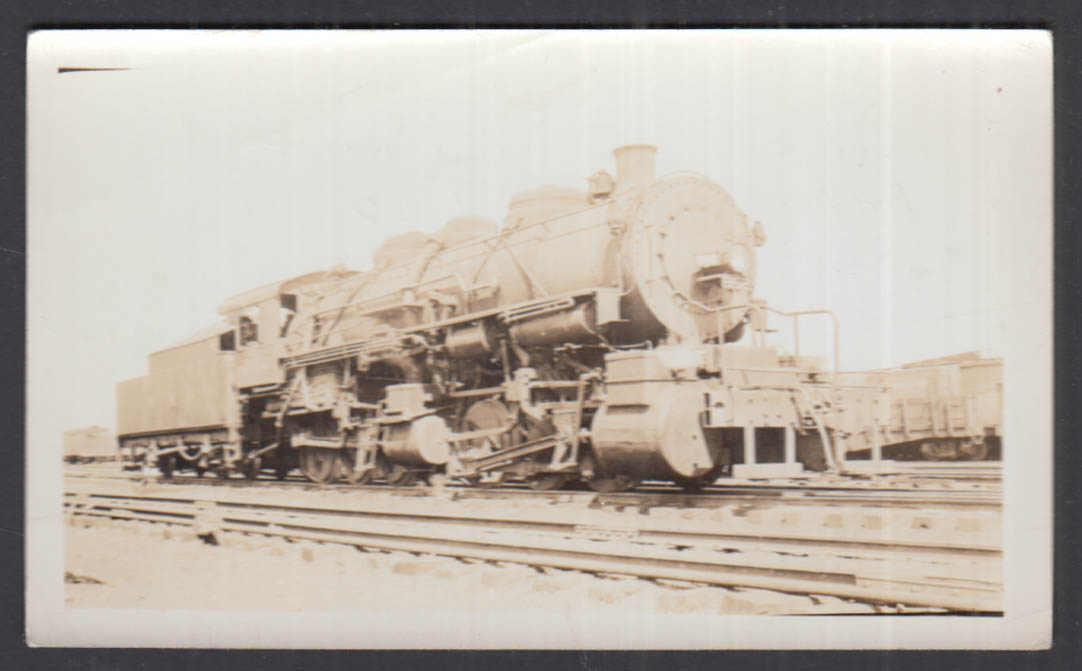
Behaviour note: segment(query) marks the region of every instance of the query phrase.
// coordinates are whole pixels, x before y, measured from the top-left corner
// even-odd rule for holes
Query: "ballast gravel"
[[[732,614],[785,614],[882,613],[894,610],[828,596],[793,595],[757,589],[732,588],[638,578],[397,552],[367,551],[351,546],[233,534],[201,538],[188,528],[159,524],[74,518],[68,524],[66,546],[66,606],[73,608],[126,608],[212,610],[348,611],[369,609],[374,603],[401,609],[458,608],[466,618],[470,612],[506,609],[509,603],[519,610],[554,614],[589,609],[601,616],[608,612]]]

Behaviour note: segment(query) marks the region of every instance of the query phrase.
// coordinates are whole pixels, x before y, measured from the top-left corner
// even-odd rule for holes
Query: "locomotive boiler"
[[[655,176],[655,147],[632,144],[615,150],[616,175],[600,170],[587,180],[587,191],[542,186],[514,196],[502,226],[480,217],[458,217],[435,234],[409,233],[386,240],[366,272],[334,269],[287,280],[233,297],[219,309],[226,322],[195,339],[151,356],[151,375],[120,384],[118,406],[121,443],[147,452],[166,475],[178,468],[240,470],[253,477],[267,465],[283,476],[296,466],[315,482],[380,480],[400,484],[419,477],[492,485],[510,478],[544,490],[581,479],[600,492],[626,489],[649,477],[697,486],[726,471],[772,461],[783,473],[802,468],[836,468],[850,452],[880,451],[890,409],[886,386],[818,370],[805,358],[764,345],[766,305],[753,299],[757,247],[765,241],[761,225],[750,222],[723,187],[699,175]],[[981,441],[984,428],[965,427],[972,440]],[[752,345],[738,344],[751,331]],[[796,319],[811,313],[779,313]]]

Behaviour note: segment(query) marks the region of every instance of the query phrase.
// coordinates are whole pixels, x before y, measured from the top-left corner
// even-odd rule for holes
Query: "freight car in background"
[[[98,426],[66,430],[63,435],[63,458],[66,463],[87,463],[105,461],[116,461],[119,456],[117,438],[114,432],[106,428]]]
[[[905,364],[899,368],[884,372],[884,382],[888,390],[889,420],[884,429],[886,443],[890,446],[884,456],[895,459],[962,460],[1001,459],[1003,376],[1003,360],[983,358],[975,351],[961,354]]]
[[[921,389],[906,370],[845,373],[821,368],[793,342],[792,354],[766,343],[768,315],[791,320],[829,319],[835,328],[833,362],[838,361],[836,319],[826,309],[784,313],[753,297],[757,247],[766,241],[762,227],[744,214],[720,185],[692,173],[655,177],[653,146],[633,145],[615,149],[616,175],[600,170],[587,180],[587,191],[542,186],[514,196],[502,226],[478,216],[454,219],[436,234],[410,233],[387,239],[367,272],[333,269],[274,283],[229,299],[219,310],[225,322],[177,346],[150,354],[148,375],[118,385],[118,424],[121,444],[134,454],[144,453],[167,476],[177,469],[254,475],[269,467],[281,478],[296,466],[312,481],[406,483],[418,477],[493,485],[510,479],[548,490],[579,480],[600,491],[627,490],[643,479],[669,480],[695,487],[724,475],[767,476],[815,470],[844,471],[850,457],[880,458],[896,446],[928,443],[930,456],[981,457],[992,426],[958,415],[952,397],[962,395],[962,407],[976,403],[977,382]],[[921,415],[915,400],[944,401],[947,414],[937,405]],[[966,381],[977,374],[952,363]]]

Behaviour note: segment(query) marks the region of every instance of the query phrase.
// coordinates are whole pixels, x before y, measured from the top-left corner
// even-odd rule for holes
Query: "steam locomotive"
[[[943,458],[982,458],[999,435],[1000,362],[969,357],[901,371],[842,373],[817,366],[817,360],[765,344],[768,313],[789,319],[834,318],[828,311],[781,312],[753,298],[757,248],[766,238],[721,186],[696,174],[655,178],[653,146],[631,145],[615,149],[616,175],[600,170],[588,179],[586,192],[546,186],[514,196],[502,226],[477,216],[454,219],[436,234],[409,233],[386,239],[366,273],[336,268],[278,282],[231,298],[219,308],[224,321],[187,342],[150,354],[148,375],[118,384],[118,434],[122,451],[146,459],[167,476],[179,469],[254,476],[268,468],[282,478],[296,467],[312,482],[464,481],[487,487],[509,480],[552,490],[577,481],[603,492],[628,490],[644,479],[673,481],[693,488],[727,474],[792,474],[809,470],[843,471],[856,454],[878,459],[886,448],[915,447]],[[915,377],[938,382],[934,393],[913,390]]]

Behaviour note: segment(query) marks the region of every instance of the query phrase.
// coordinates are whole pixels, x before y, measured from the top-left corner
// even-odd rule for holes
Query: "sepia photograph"
[[[33,646],[426,649],[1038,649],[1050,646],[1052,602],[1052,35],[1032,30],[711,30],[41,30],[30,35],[27,57],[27,641]]]

